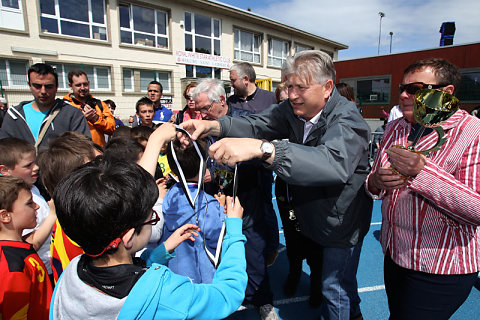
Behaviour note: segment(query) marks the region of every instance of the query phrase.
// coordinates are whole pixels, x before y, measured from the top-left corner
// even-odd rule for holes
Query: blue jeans
[[[335,248],[323,247],[323,254],[322,277],[322,292],[324,299],[320,308],[320,319],[325,320],[330,319],[347,320],[360,313],[360,299],[358,292],[356,276],[362,244],[362,242],[358,242],[355,246],[346,248]]]

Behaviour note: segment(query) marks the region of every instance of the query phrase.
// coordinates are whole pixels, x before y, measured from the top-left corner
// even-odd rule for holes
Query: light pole
[[[392,44],[393,32],[391,32],[389,33],[390,37],[390,55],[392,51]]]
[[[381,34],[381,28],[382,18],[385,17],[385,13],[381,12],[378,13],[380,17],[379,27],[379,31],[378,48],[378,56],[380,52],[380,48]]]

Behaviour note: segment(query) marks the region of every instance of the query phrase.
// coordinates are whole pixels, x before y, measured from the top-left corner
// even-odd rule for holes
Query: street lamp
[[[390,37],[390,55],[392,51],[392,44],[393,32],[391,32],[389,33]]]
[[[380,52],[380,48],[381,34],[381,28],[382,18],[385,17],[385,13],[381,12],[378,13],[380,17],[379,27],[379,31],[378,48],[378,56]]]

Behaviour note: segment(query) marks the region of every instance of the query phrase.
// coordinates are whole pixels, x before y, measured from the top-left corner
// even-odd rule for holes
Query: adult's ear
[[[447,85],[449,86],[445,86],[443,91],[444,91],[452,95],[453,95],[453,94],[455,90],[455,89],[454,85]]]
[[[325,96],[324,98],[328,99],[330,96],[333,90],[334,86],[333,80],[330,79],[326,81],[324,85],[325,89]]]
[[[133,238],[135,230],[136,229],[132,228],[128,230],[122,238],[122,241],[124,245],[127,250],[132,248],[133,244]]]

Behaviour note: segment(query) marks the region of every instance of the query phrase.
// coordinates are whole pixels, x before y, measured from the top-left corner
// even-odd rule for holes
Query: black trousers
[[[384,257],[384,278],[391,320],[403,319],[408,320],[434,320],[449,319],[468,297],[473,286],[477,278],[477,273],[461,275],[442,275],[425,273],[404,268],[394,263],[390,256],[389,250]]]

